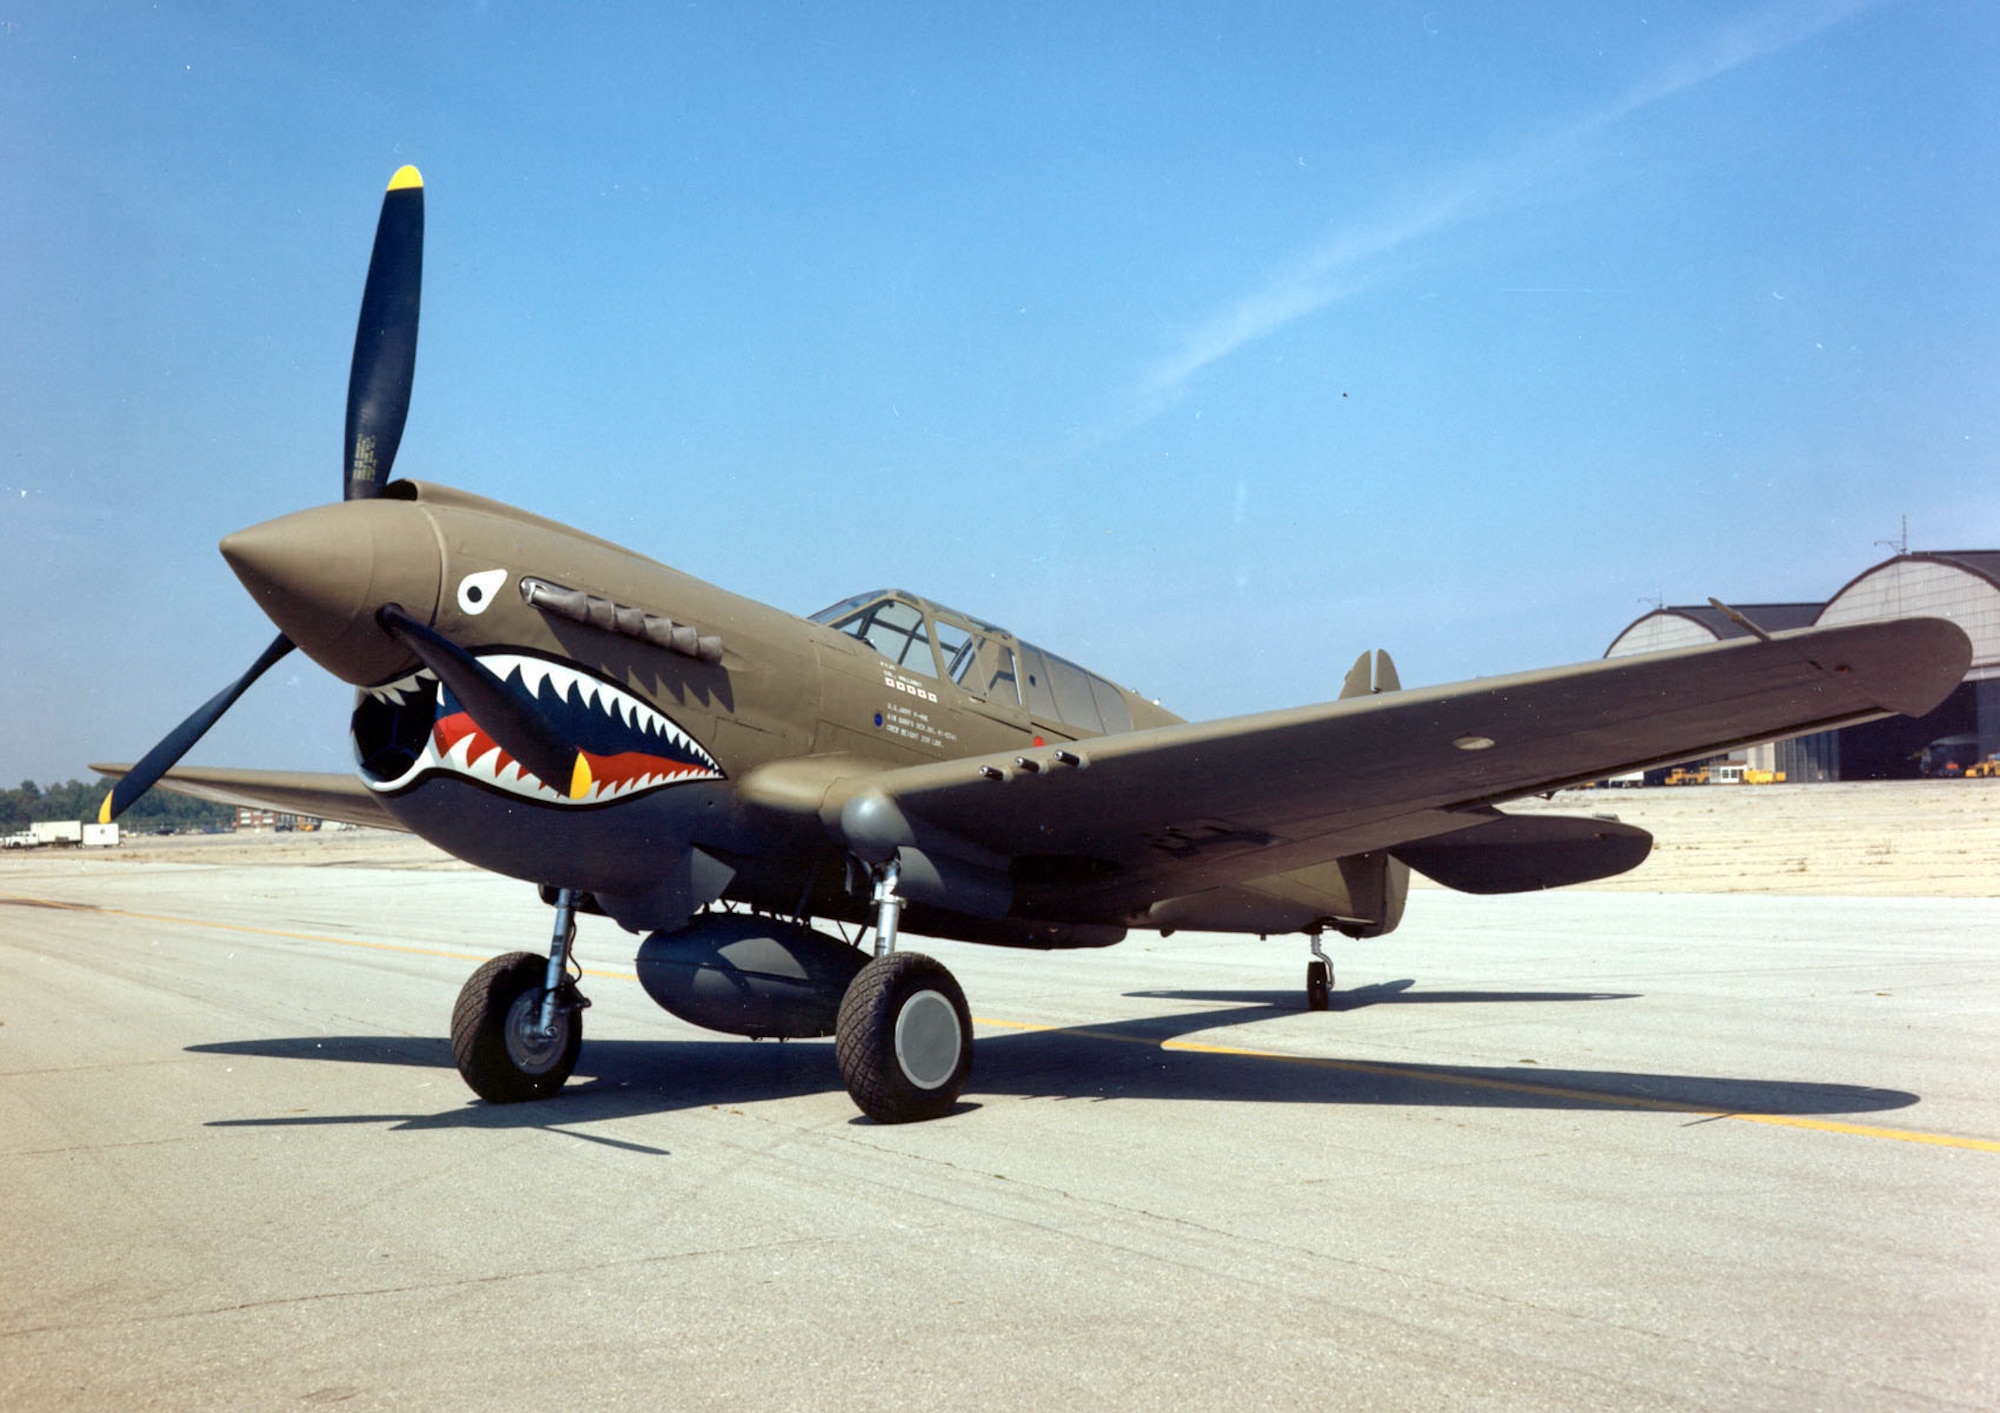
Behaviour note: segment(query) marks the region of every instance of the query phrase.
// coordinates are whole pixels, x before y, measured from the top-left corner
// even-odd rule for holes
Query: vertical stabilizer
[[[1361,654],[1347,674],[1339,695],[1341,699],[1384,692],[1400,690],[1400,681],[1393,663],[1387,651],[1378,649]]]
[[[1359,937],[1381,936],[1394,930],[1401,920],[1409,884],[1409,867],[1386,852],[1343,857],[1336,862],[1354,906],[1355,921],[1336,924],[1342,932]],[[1362,653],[1345,678],[1340,697],[1344,699],[1400,690],[1400,678],[1386,649]]]

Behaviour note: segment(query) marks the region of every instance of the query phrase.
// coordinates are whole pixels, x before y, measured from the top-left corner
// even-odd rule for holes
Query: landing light
[[[1482,751],[1492,748],[1495,743],[1491,738],[1478,735],[1466,735],[1455,739],[1453,745],[1462,751]]]

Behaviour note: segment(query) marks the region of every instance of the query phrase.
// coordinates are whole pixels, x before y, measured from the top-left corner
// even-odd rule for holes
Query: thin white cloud
[[[1601,128],[1733,70],[1796,45],[1863,12],[1881,7],[1887,0],[1812,0],[1769,7],[1723,26],[1705,45],[1643,78],[1613,103],[1575,124],[1570,131],[1574,134]]]
[[[1242,349],[1366,287],[1371,263],[1424,237],[1524,199],[1575,141],[1739,68],[1793,46],[1888,0],[1810,0],[1770,7],[1726,24],[1701,46],[1646,75],[1606,105],[1455,175],[1427,198],[1365,226],[1350,229],[1307,251],[1256,289],[1228,303],[1188,329],[1175,347],[1142,369],[1114,398],[1115,414],[1072,447],[1072,455],[1152,420],[1179,401],[1201,372]]]
[[[1232,302],[1190,330],[1176,350],[1148,367],[1133,387],[1139,402],[1163,405],[1204,368],[1239,349],[1359,289],[1364,282],[1360,270],[1370,260],[1463,218],[1476,193],[1470,184],[1429,205],[1397,215],[1373,226],[1352,230],[1312,250],[1259,289]]]

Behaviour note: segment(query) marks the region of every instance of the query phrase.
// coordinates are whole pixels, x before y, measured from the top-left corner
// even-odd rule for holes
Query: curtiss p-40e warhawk
[[[492,1103],[552,1096],[574,1069],[584,1027],[572,951],[577,912],[598,911],[646,937],[636,959],[643,986],[665,1010],[703,1027],[765,1038],[833,1035],[839,1071],[859,1107],[883,1122],[935,1117],[955,1105],[972,1063],[972,1024],[960,986],[937,960],[897,947],[899,930],[1018,948],[1102,947],[1136,929],[1306,934],[1309,1005],[1324,1008],[1332,978],[1320,935],[1379,936],[1398,926],[1412,868],[1453,889],[1496,894],[1595,880],[1636,867],[1652,846],[1646,831],[1602,819],[1505,815],[1505,800],[1795,733],[1930,710],[1959,682],[1970,661],[1969,639],[1948,621],[1917,619],[1752,636],[1712,646],[1405,691],[1385,654],[1363,653],[1335,702],[1196,724],[985,621],[904,591],[865,592],[806,619],[738,596],[575,529],[459,490],[388,478],[408,410],[418,323],[423,217],[421,178],[405,166],[384,195],[349,379],[344,499],[229,535],[220,550],[281,633],[250,668],[132,767],[97,767],[119,779],[100,815],[111,820],[150,787],[407,830],[478,866],[542,885],[556,912],[550,952],[499,956],[473,973],[454,1008],[451,1045],[469,1086]],[[359,777],[171,767],[258,676],[295,647],[359,690],[350,728]],[[868,950],[813,926],[816,919],[873,932]]]

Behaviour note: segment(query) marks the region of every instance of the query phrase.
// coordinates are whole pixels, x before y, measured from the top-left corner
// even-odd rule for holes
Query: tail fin
[[[1340,695],[1340,699],[1398,690],[1400,683],[1395,667],[1386,650],[1377,649],[1360,655],[1346,676]]]
[[[1365,937],[1380,936],[1396,929],[1403,913],[1409,882],[1409,867],[1399,859],[1381,852],[1343,857],[1337,861],[1356,915],[1356,923],[1339,925],[1347,935]],[[1400,690],[1400,678],[1386,649],[1363,652],[1346,675],[1339,698],[1344,699]],[[1357,919],[1374,919],[1370,924]]]

